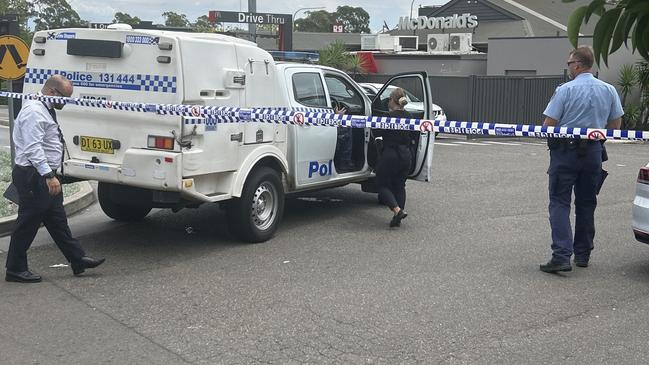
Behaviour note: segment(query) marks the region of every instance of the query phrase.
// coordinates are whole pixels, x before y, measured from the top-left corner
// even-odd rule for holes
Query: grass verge
[[[0,151],[0,195],[5,191],[7,187],[11,182],[11,158],[10,153],[4,151]],[[18,206],[3,197],[0,197],[0,217],[4,217],[16,214],[18,210]],[[79,183],[69,184],[63,185],[63,191],[64,197],[70,196],[80,191],[80,187]]]

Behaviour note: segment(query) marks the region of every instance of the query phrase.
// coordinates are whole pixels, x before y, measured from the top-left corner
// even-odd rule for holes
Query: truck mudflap
[[[75,159],[69,159],[64,162],[64,172],[66,176],[82,179],[126,185],[150,189],[168,191],[182,191],[182,153],[145,149],[130,149],[125,152],[122,164],[104,163],[100,161],[90,161]]]

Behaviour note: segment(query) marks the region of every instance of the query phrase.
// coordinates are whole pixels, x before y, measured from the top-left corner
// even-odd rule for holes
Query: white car
[[[649,163],[647,166],[640,168],[637,179],[636,188],[636,195],[633,203],[632,216],[632,228],[636,239],[641,242],[649,244]]]
[[[423,109],[423,103],[416,96],[409,92],[410,91],[405,90],[408,103],[404,109],[410,112],[421,112]],[[363,89],[370,99],[374,99],[383,86],[383,84],[377,83],[358,83]],[[432,111],[431,116],[437,120],[446,121],[446,116],[444,110],[438,105],[432,103]],[[397,86],[389,86],[384,93],[389,93]]]

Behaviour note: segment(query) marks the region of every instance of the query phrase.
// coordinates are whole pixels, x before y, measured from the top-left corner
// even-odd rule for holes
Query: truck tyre
[[[279,172],[269,167],[264,166],[254,169],[247,179],[240,198],[236,198],[231,201],[227,215],[229,221],[229,225],[237,237],[246,242],[255,243],[266,241],[272,237],[276,231],[283,215],[284,207],[284,193],[283,186]]]
[[[129,222],[142,220],[152,209],[150,206],[140,205],[118,204],[112,197],[112,193],[110,184],[99,182],[98,187],[98,197],[99,203],[104,213],[109,217],[115,220]]]

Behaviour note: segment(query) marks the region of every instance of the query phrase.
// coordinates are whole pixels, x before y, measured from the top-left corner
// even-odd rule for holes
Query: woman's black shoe
[[[392,219],[390,223],[390,227],[400,227],[401,221],[402,220],[406,218],[408,214],[403,210],[400,210],[399,213],[395,214]]]

